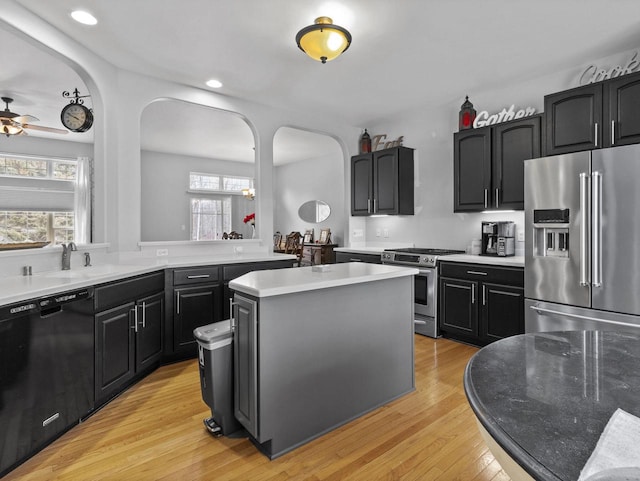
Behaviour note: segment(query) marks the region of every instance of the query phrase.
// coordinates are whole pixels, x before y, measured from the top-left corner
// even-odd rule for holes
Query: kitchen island
[[[469,361],[464,378],[465,391],[488,445],[506,472],[515,479],[524,479],[573,481],[578,479],[582,469],[594,450],[605,427],[618,408],[634,416],[640,416],[640,352],[638,348],[640,337],[634,334],[596,331],[568,331],[518,335],[494,343],[482,349]],[[627,451],[631,461],[637,461],[629,446]]]
[[[413,334],[413,278],[418,269],[362,263],[346,263],[334,265],[252,272],[231,281],[229,285],[234,292],[235,349],[234,353],[235,415],[247,430],[256,446],[270,458],[275,458],[319,436],[415,389]]]

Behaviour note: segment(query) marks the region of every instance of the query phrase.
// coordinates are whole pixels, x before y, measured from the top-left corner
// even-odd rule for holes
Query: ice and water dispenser
[[[533,256],[560,257],[569,258],[569,224],[570,220],[569,215],[569,209],[542,209],[533,211],[534,222],[533,223]]]

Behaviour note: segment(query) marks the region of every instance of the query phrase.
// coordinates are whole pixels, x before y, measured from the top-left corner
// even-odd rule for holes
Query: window
[[[27,156],[0,153],[0,243],[47,242],[54,244],[70,242],[89,242],[88,224],[89,226],[90,198],[88,176],[88,159],[68,159]]]
[[[253,179],[249,178],[229,176],[213,174],[197,173],[191,172],[189,186],[190,190],[216,192],[241,193],[243,189],[253,188]]]
[[[203,173],[197,173],[191,172],[189,180],[189,192],[193,194],[190,200],[191,224],[191,240],[214,240],[223,238],[223,233],[229,233],[233,230],[232,223],[232,196],[241,195],[243,189],[253,187],[253,179],[249,178]]]
[[[227,196],[219,198],[191,198],[191,240],[211,240],[222,239],[223,232],[231,232],[231,198]]]

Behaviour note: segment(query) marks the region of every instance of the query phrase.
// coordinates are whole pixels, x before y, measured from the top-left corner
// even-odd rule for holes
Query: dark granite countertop
[[[640,336],[624,333],[589,331],[574,331],[517,335],[491,344],[476,353],[468,363],[464,377],[464,385],[468,400],[479,421],[502,448],[535,479],[571,481],[578,479],[581,470],[593,451],[604,428],[618,407],[640,418]]]

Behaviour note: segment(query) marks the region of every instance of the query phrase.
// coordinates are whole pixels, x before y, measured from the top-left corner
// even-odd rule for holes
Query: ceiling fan
[[[9,110],[9,104],[13,102],[13,99],[8,97],[1,97],[2,102],[6,103],[6,107],[4,111],[0,111],[0,133],[4,133],[8,137],[12,135],[27,135],[25,129],[29,129],[60,134],[68,134],[67,130],[60,129],[49,127],[33,125],[30,122],[38,121],[39,119],[30,115],[20,115]]]

